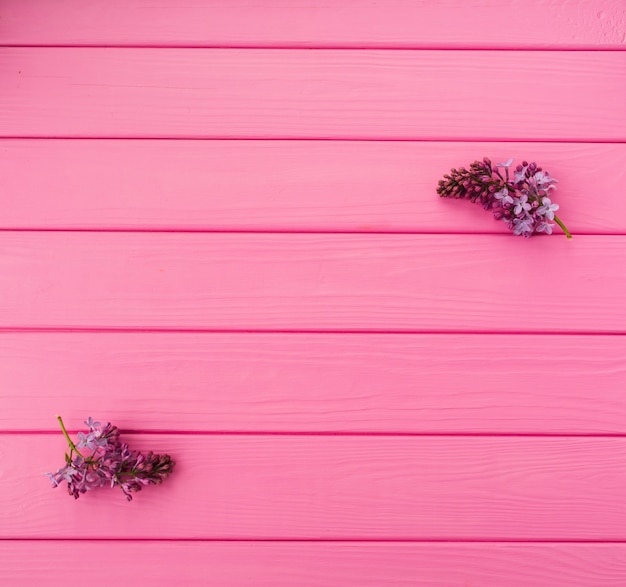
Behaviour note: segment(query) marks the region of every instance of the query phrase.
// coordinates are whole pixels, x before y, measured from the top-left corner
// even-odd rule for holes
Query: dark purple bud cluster
[[[551,234],[554,226],[550,221],[557,222],[568,238],[572,235],[555,213],[560,207],[551,201],[550,190],[555,189],[557,181],[535,163],[524,161],[515,168],[512,179],[509,174],[509,169],[512,165],[513,159],[493,165],[490,159],[485,158],[481,161],[476,161],[467,168],[453,169],[440,181],[436,192],[442,197],[466,199],[476,203],[480,202],[486,210],[492,210],[495,218],[504,221],[514,234],[529,237],[535,233]]]
[[[98,487],[107,486],[120,488],[128,500],[132,501],[132,493],[140,491],[144,485],[159,484],[172,473],[175,464],[169,455],[160,455],[150,452],[146,454],[130,449],[128,444],[120,442],[118,428],[107,423],[103,427],[100,422],[94,422],[90,417],[85,423],[88,427],[87,434],[78,432],[79,441],[75,444],[69,436],[61,418],[57,417],[69,446],[69,453],[65,454],[66,465],[54,473],[46,473],[55,488],[66,481],[69,494],[77,499],[80,495]],[[87,456],[79,450],[89,449],[92,453]]]

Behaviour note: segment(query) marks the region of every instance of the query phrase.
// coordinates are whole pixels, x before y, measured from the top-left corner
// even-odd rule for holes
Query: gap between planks
[[[373,539],[356,537],[340,538],[317,538],[313,537],[299,538],[265,538],[261,537],[253,538],[198,538],[194,537],[172,538],[141,538],[115,537],[93,538],[50,537],[14,538],[0,537],[0,543],[19,542],[65,542],[88,543],[111,542],[148,543],[178,543],[182,542],[201,543],[240,543],[244,544],[267,543],[287,544],[292,543],[329,544],[338,544],[361,543],[373,545],[395,543],[420,545],[437,544],[471,544],[494,545],[519,544],[533,545],[550,544],[556,545],[567,544],[626,545],[626,541],[622,540],[582,539],[562,539],[558,540],[542,539],[531,539],[533,540],[505,538],[501,540],[495,539],[486,540],[469,538],[465,539],[429,538],[416,540],[412,538],[377,538]]]
[[[521,432],[431,432],[416,432],[350,431],[332,431],[324,430],[320,431],[248,430],[178,430],[156,429],[121,429],[120,432],[125,435],[139,435],[155,434],[166,436],[276,436],[299,437],[381,437],[402,438],[409,437],[432,438],[575,438],[626,438],[626,433],[593,433],[531,432],[527,433]],[[14,436],[51,435],[59,435],[59,429],[51,428],[39,430],[16,429],[0,430],[0,437],[4,435]],[[75,435],[80,431],[67,428],[68,434]]]
[[[626,434],[596,432],[576,433],[554,432],[429,432],[350,432],[340,431],[336,432],[324,430],[316,431],[278,430],[274,431],[250,430],[178,430],[146,429],[144,430],[120,430],[123,435],[140,436],[146,434],[158,434],[162,436],[292,436],[318,437],[385,438],[626,438]],[[59,435],[59,430],[0,430],[0,436]],[[76,435],[79,431],[68,429],[68,433]]]
[[[329,50],[340,51],[440,51],[444,52],[463,51],[470,51],[539,52],[590,52],[617,53],[626,51],[626,47],[622,48],[605,48],[600,46],[584,45],[573,47],[544,47],[540,46],[528,47],[518,47],[514,45],[501,45],[497,46],[483,45],[449,46],[442,46],[423,44],[412,44],[388,46],[372,44],[352,44],[348,45],[334,44],[325,44],[305,45],[292,43],[274,44],[186,44],[179,43],[163,44],[134,44],[130,43],[102,44],[12,43],[0,43],[0,48],[14,48],[39,49],[44,48],[63,49],[138,49],[157,50],[161,49],[218,50],[280,50],[325,51]]]
[[[443,138],[438,136],[392,137],[382,137],[378,135],[365,135],[361,136],[343,135],[324,136],[290,135],[257,136],[253,135],[246,136],[240,135],[170,135],[162,134],[157,136],[139,135],[115,135],[111,134],[104,136],[76,135],[56,135],[52,133],[44,135],[1,135],[0,140],[83,141],[192,141],[212,142],[227,141],[256,142],[260,141],[277,142],[340,142],[423,143],[505,143],[576,144],[626,144],[626,138],[554,138],[548,137],[528,138],[504,137],[500,138],[484,137],[468,137],[464,136]]]
[[[0,333],[95,333],[117,333],[121,334],[134,333],[227,334],[296,334],[308,335],[313,334],[348,335],[439,335],[443,336],[454,335],[473,335],[496,336],[502,335],[527,336],[622,336],[626,335],[626,331],[613,330],[609,331],[598,330],[592,331],[577,330],[558,331],[526,330],[522,331],[506,330],[426,330],[343,329],[339,330],[327,329],[264,329],[260,328],[240,329],[235,328],[229,329],[194,328],[140,327],[53,327],[35,326],[31,327],[17,326],[0,327]]]
[[[485,231],[455,231],[445,230],[436,231],[416,230],[412,231],[402,230],[371,230],[367,229],[355,230],[330,229],[326,230],[306,229],[293,230],[285,229],[260,230],[256,229],[247,230],[243,229],[233,230],[226,229],[176,228],[78,228],[62,227],[58,228],[36,227],[4,228],[0,226],[0,233],[95,233],[114,234],[118,233],[165,234],[220,234],[251,235],[282,234],[291,235],[295,234],[318,235],[369,235],[373,236],[396,235],[423,235],[434,236],[438,235],[455,236],[511,236],[507,234],[501,234]],[[583,232],[577,231],[574,236],[625,236],[626,232],[595,232],[589,231]],[[555,233],[552,237],[565,238],[565,234]]]

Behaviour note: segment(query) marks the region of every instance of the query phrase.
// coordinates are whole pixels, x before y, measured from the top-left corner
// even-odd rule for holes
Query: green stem
[[[73,441],[71,439],[66,429],[62,420],[61,416],[57,416],[57,419],[59,423],[63,433],[66,439],[71,450],[76,452],[80,457],[84,459],[84,457],[77,448]]]
[[[568,239],[571,239],[572,237],[571,233],[569,231],[562,221],[559,219],[557,215],[555,215],[554,218],[555,222],[560,226]]]

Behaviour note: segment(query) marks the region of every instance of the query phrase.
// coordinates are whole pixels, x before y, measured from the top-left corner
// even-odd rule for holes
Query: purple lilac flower
[[[544,197],[541,201],[543,205],[537,208],[537,214],[538,214],[553,221],[554,218],[554,214],[559,208],[559,204],[553,204],[549,197]]]
[[[512,180],[509,175],[509,169],[513,164],[513,158],[493,166],[487,157],[481,161],[476,161],[467,168],[453,169],[440,180],[437,190],[440,196],[461,199],[467,199],[473,202],[482,204],[485,209],[491,209],[495,218],[506,222],[508,227],[517,235],[528,237],[536,233],[552,234],[553,225],[547,220],[554,220],[566,234],[567,238],[571,238],[571,234],[555,213],[559,209],[559,205],[553,203],[548,195],[558,181],[534,162],[529,163],[525,161],[515,167]]]
[[[514,199],[514,213],[517,217],[523,214],[523,212],[528,212],[531,208],[531,204],[528,203],[528,195],[523,195]]]
[[[514,218],[512,221],[512,227],[515,235],[521,235],[529,238],[532,234],[533,229],[532,220],[529,216],[528,218]]]
[[[557,182],[557,179],[551,178],[549,172],[537,171],[531,179],[536,185],[541,186],[546,186],[555,187],[550,184]]]
[[[57,417],[70,450],[65,456],[66,465],[53,473],[46,473],[53,487],[58,487],[64,480],[67,484],[68,493],[76,498],[90,490],[107,485],[120,488],[128,500],[132,500],[132,493],[139,491],[144,485],[159,484],[172,473],[175,464],[169,455],[158,455],[151,452],[145,455],[139,451],[131,450],[126,443],[119,441],[119,429],[107,422],[103,427],[100,422],[94,422],[90,417],[85,423],[89,429],[89,433],[78,432],[79,441],[75,444],[69,436],[61,418]],[[92,452],[87,456],[83,455],[79,450],[86,448]]]
[[[64,475],[63,476],[64,467],[63,469],[59,469],[56,473],[45,473],[46,476],[48,476],[53,486],[53,487],[57,487],[63,479]]]
[[[507,188],[503,187],[502,189],[494,193],[494,198],[499,200],[501,206],[508,204],[513,204],[514,202],[513,198],[510,196]]]
[[[86,435],[82,432],[78,432],[78,441],[76,444],[77,448],[87,448],[93,450],[96,446],[94,442],[95,439],[93,431]]]
[[[537,225],[536,227],[536,231],[539,232],[544,232],[549,235],[553,233],[552,232],[554,224],[549,223],[544,221],[540,221]]]
[[[93,431],[97,430],[101,428],[101,423],[93,420],[90,416],[88,420],[84,421],[84,424],[88,427],[90,432]]]
[[[514,173],[514,183],[518,183],[524,181],[526,177],[526,172],[527,166],[518,166]]]

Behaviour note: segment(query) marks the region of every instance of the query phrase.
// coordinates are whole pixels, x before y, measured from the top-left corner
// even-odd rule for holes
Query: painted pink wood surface
[[[439,179],[454,166],[465,165],[488,154],[495,162],[515,156],[518,162],[535,159],[560,180],[554,200],[561,204],[560,215],[574,234],[626,233],[626,199],[622,190],[626,182],[626,144],[528,143],[492,143],[307,141],[65,140],[8,139],[0,142],[0,174],[2,178],[0,228],[79,229],[264,231],[439,232],[508,232],[506,226],[470,203],[442,200],[434,193]]]
[[[182,6],[175,2],[155,2],[120,0],[57,0],[53,3],[45,0],[5,0],[2,5],[0,43],[24,45],[86,45],[247,46],[289,47],[332,46],[342,47],[497,48],[623,48],[626,44],[626,21],[621,0],[564,0],[553,2],[548,0],[470,1],[387,0],[383,2],[351,0],[318,0],[314,2],[302,0],[186,0]]]
[[[33,137],[250,138],[305,138],[463,140],[624,141],[626,137],[626,51],[603,52],[491,51],[280,50],[61,48],[5,48],[0,50],[0,136]],[[509,79],[514,79],[514,88],[503,90]]]
[[[60,488],[53,490],[42,472],[62,465],[65,442],[61,434],[0,434],[3,475],[0,479],[0,538],[154,538],[280,539],[501,540],[626,540],[626,502],[619,498],[626,483],[626,438],[471,437],[350,436],[199,435],[132,435],[132,447],[171,454],[177,461],[177,472],[161,486],[145,488],[130,504],[119,490],[103,489],[75,500]],[[81,422],[67,421],[74,428]]]
[[[253,330],[377,331],[588,332],[625,333],[626,327],[623,293],[626,288],[626,238],[622,236],[582,236],[569,240],[562,236],[526,239],[505,235],[368,235],[7,232],[0,233],[0,274],[13,277],[0,281],[0,328],[83,328]]]
[[[7,0],[0,8],[0,174],[0,330],[0,355],[0,537],[2,582],[38,586],[79,554],[113,562],[116,575],[156,585],[439,585],[448,587],[619,586],[626,585],[624,379],[624,185],[626,121],[626,19],[622,0],[471,2],[282,0],[155,2]],[[516,240],[476,206],[438,200],[433,189],[443,171],[485,155],[535,158],[557,175],[563,218],[578,234],[571,243],[562,237]],[[118,492],[102,491],[74,501],[39,474],[62,463],[63,438],[52,426],[59,411],[73,430],[87,414],[115,421],[141,447],[171,452],[179,469],[163,487],[147,489],[129,505]],[[377,235],[296,234],[371,231]]]
[[[626,434],[626,336],[425,335],[160,333],[3,333],[0,341],[0,430],[18,431],[59,430],[53,414],[62,413],[68,420],[80,423],[86,414],[107,418],[125,429],[221,432],[283,432],[535,434]]]
[[[71,560],[72,570],[81,577],[93,574],[94,552],[105,553],[114,561],[133,561],[123,568],[124,582],[130,584],[162,585],[171,584],[205,587],[210,576],[210,584],[225,587],[327,587],[331,585],[356,585],[363,587],[481,587],[488,585],[524,587],[622,587],[626,569],[626,547],[622,544],[408,543],[370,542],[241,542],[81,541],[0,541],[0,558],[3,562],[3,580],[15,587],[47,581],[59,571],[59,561]]]

